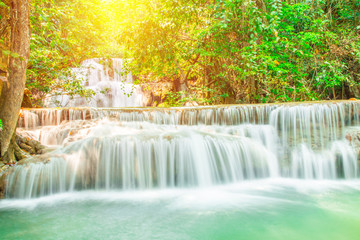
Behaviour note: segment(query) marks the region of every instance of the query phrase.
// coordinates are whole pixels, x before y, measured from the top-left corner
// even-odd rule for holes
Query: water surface
[[[360,233],[360,181],[319,181],[280,179],[249,181],[238,184],[196,189],[175,189],[122,192],[94,191],[71,192],[33,199],[21,200],[8,199],[0,201],[0,239],[137,239],[192,239],[228,240],[235,239],[300,239],[325,239],[359,239]]]

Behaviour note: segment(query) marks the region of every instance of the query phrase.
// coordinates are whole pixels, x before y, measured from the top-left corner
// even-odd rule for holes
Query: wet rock
[[[358,155],[359,165],[360,163],[360,128],[354,127],[347,129],[347,131],[345,137],[350,144],[354,149],[355,151]]]
[[[11,169],[11,165],[5,164],[1,162],[0,163],[0,199],[3,199],[5,197],[6,185],[6,178],[8,174],[9,174]]]

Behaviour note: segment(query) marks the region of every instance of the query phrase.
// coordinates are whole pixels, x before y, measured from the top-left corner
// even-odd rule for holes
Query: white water
[[[90,107],[138,107],[143,105],[143,101],[140,88],[139,86],[133,84],[132,76],[123,72],[125,61],[122,59],[117,59],[115,58],[111,60],[110,66],[106,66],[105,64],[101,64],[99,59],[89,59],[84,61],[79,68],[72,69],[75,78],[81,80],[86,89],[90,89],[95,92],[95,96],[90,99],[87,99],[83,97],[75,96],[73,98],[67,95],[57,95],[48,97],[46,104],[47,107],[81,107],[85,106]]]
[[[347,139],[345,134],[350,133],[355,140],[354,127],[359,126],[359,102],[329,102],[320,104],[274,105],[255,105],[192,108],[156,109],[45,109],[24,110],[19,125],[25,127],[22,131],[40,140],[43,144],[61,146],[58,150],[46,157],[47,161],[17,165],[9,175],[7,185],[7,197],[30,198],[57,193],[91,189],[104,190],[131,190],[189,188],[201,188],[230,183],[237,183],[253,179],[269,179],[286,178],[314,180],[358,179],[358,154],[353,141]]]

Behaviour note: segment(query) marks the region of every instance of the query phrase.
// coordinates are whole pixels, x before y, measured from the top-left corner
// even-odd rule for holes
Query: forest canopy
[[[81,80],[74,78],[70,69],[77,66],[84,60],[90,58],[123,58],[130,59],[127,70],[134,75],[137,83],[153,88],[155,84],[165,86],[158,94],[163,105],[178,106],[192,100],[200,104],[242,103],[342,99],[360,96],[359,88],[360,78],[360,0],[260,0],[121,0],[32,0],[30,9],[31,31],[31,52],[27,72],[27,88],[33,93],[33,98],[41,103],[41,99],[50,92],[66,92],[70,95],[78,94],[91,97],[93,92],[85,91],[81,84]],[[2,0],[0,8],[6,8],[6,1]],[[11,54],[5,49],[2,54]],[[2,44],[6,40],[2,34]],[[6,17],[1,15],[2,23]]]

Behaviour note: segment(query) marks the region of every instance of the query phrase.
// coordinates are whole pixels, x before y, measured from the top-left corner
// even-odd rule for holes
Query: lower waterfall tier
[[[326,135],[318,139],[319,143],[289,136],[285,139],[272,125],[262,125],[248,124],[233,126],[182,126],[160,125],[143,122],[123,122],[116,120],[70,121],[50,131],[41,129],[26,132],[48,144],[63,145],[59,149],[48,155],[28,160],[16,165],[7,175],[6,196],[13,198],[31,198],[63,192],[92,189],[105,190],[127,190],[202,187],[238,182],[250,179],[273,178],[281,177],[307,179],[353,179],[358,177],[358,165],[357,154],[343,133],[336,139],[329,139]]]

